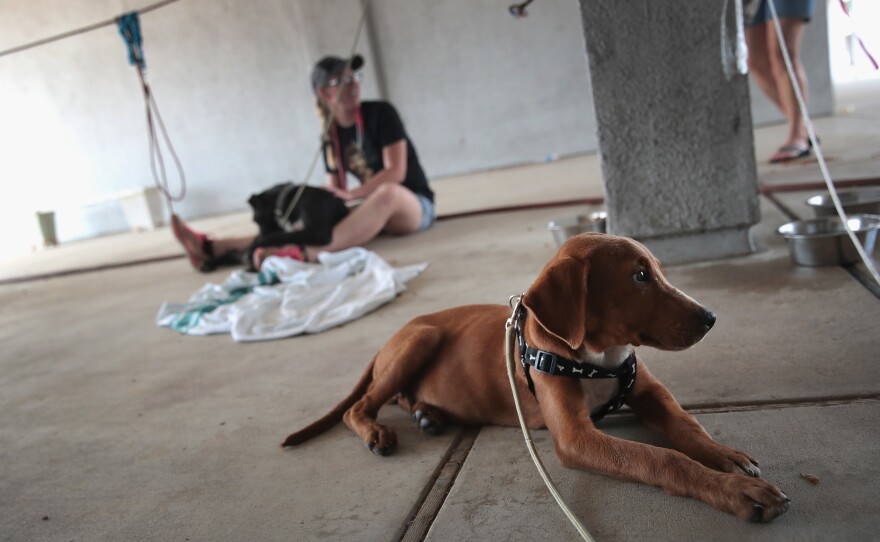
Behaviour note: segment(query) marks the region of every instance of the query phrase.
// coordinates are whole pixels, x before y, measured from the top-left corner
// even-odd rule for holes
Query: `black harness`
[[[540,372],[550,375],[556,375],[584,379],[596,379],[619,378],[619,386],[617,395],[590,416],[595,423],[606,415],[622,406],[635,381],[637,366],[635,352],[631,353],[622,364],[613,370],[609,370],[589,363],[575,361],[562,357],[550,352],[530,347],[526,343],[521,323],[525,309],[521,308],[514,324],[516,331],[521,361],[530,391],[536,396],[533,381],[530,374],[531,367]]]

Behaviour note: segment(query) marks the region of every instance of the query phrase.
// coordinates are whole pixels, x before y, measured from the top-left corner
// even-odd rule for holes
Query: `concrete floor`
[[[162,300],[183,301],[207,280],[221,281],[226,273],[194,274],[183,258],[0,285],[0,516],[1,540],[393,540],[573,540],[576,536],[541,483],[516,429],[492,427],[473,430],[451,428],[438,438],[422,435],[399,408],[384,408],[380,418],[399,433],[400,445],[395,455],[377,459],[342,424],[298,449],[282,451],[277,446],[287,434],[324,413],[349,391],[370,358],[395,330],[416,315],[467,303],[505,303],[509,295],[525,290],[555,250],[545,222],[590,209],[573,205],[442,220],[430,231],[406,239],[379,239],[369,247],[394,264],[431,263],[398,299],[358,321],[318,335],[261,343],[237,344],[227,336],[188,337],[154,326],[153,319]],[[790,511],[770,525],[748,525],[696,501],[666,495],[664,491],[559,467],[546,431],[535,432],[535,440],[564,498],[598,540],[867,540],[880,538],[880,452],[879,301],[857,278],[860,269],[794,267],[775,228],[790,219],[772,199],[762,196],[762,222],[753,230],[760,250],[751,256],[668,268],[669,280],[718,313],[718,324],[702,343],[680,354],[641,349],[649,366],[720,442],[746,450],[760,462],[763,474],[793,498]],[[593,156],[436,181],[441,214],[526,203],[602,196],[598,159]],[[69,244],[0,263],[1,279],[180,254],[167,230]],[[832,172],[841,178],[880,177],[880,103],[855,96],[855,111],[817,121]],[[760,166],[761,182],[779,187],[819,179],[815,161],[785,166]],[[661,445],[665,442],[624,413],[611,417],[601,426],[611,434]],[[248,232],[248,215],[242,213],[195,222],[197,226],[218,234]],[[779,138],[780,126],[756,131],[757,158],[764,163]],[[802,203],[811,192],[774,195],[790,212],[808,214]]]

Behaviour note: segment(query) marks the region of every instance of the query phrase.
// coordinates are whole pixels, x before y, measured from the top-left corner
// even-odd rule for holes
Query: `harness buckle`
[[[534,366],[536,370],[553,375],[557,365],[557,356],[552,353],[544,351],[539,351]]]

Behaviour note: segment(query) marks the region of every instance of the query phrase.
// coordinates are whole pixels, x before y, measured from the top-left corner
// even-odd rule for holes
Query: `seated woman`
[[[190,228],[176,215],[172,215],[172,229],[197,270],[211,270],[219,264],[234,261],[252,261],[256,269],[268,255],[288,256],[303,261],[316,261],[318,253],[325,251],[336,251],[365,244],[382,232],[397,235],[405,235],[425,230],[435,222],[434,196],[414,148],[394,107],[388,101],[360,101],[363,59],[359,54],[348,60],[329,55],[318,62],[312,72],[311,81],[323,127],[332,113],[332,121],[323,142],[323,156],[328,181],[325,189],[343,200],[363,200],[333,227],[331,242],[322,246],[300,246],[266,247],[258,245],[259,236],[213,239]],[[353,173],[360,181],[360,187],[349,189],[345,173]]]

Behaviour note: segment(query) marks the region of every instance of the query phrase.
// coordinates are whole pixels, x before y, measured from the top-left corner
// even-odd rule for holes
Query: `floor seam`
[[[874,280],[872,276],[854,265],[844,266],[844,270],[846,271],[859,283],[877,298],[880,299],[880,286]]]
[[[690,414],[706,414],[744,412],[768,410],[779,410],[791,408],[837,406],[843,405],[880,403],[880,392],[873,393],[820,397],[754,401],[706,403],[683,404],[682,408]],[[617,420],[637,417],[633,411],[628,409],[624,411],[608,415],[608,420]]]
[[[688,405],[683,408],[691,413],[714,413],[737,412],[764,410],[778,410],[790,408],[834,406],[856,404],[875,403],[880,402],[880,392],[867,394],[857,394],[842,396],[789,399],[785,400],[773,400],[733,403],[702,404]]]
[[[776,197],[774,193],[767,193],[762,195],[767,198],[772,204],[776,206],[778,210],[782,212],[786,217],[788,219],[793,221],[800,220],[800,217],[780,200]]]
[[[450,446],[439,463],[437,468],[407,517],[407,521],[402,527],[394,539],[403,542],[411,542],[424,540],[456,480],[461,468],[468,456],[480,431],[480,427],[467,427],[462,430]]]

